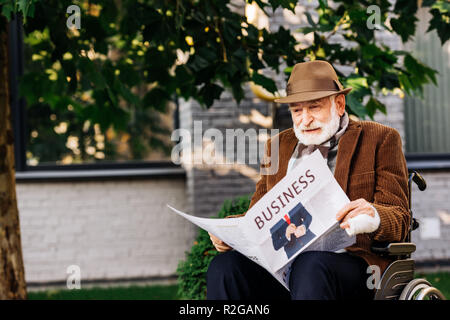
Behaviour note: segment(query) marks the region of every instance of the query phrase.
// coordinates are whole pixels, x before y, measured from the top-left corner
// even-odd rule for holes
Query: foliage
[[[368,115],[371,119],[378,110],[386,114],[386,106],[374,97],[380,92],[395,91],[399,89],[408,94],[423,97],[423,88],[425,84],[433,82],[436,86],[436,75],[437,71],[430,68],[419,61],[409,52],[400,50],[392,50],[388,47],[379,43],[375,37],[378,29],[400,36],[403,44],[412,39],[416,31],[417,19],[415,15],[418,9],[417,1],[398,0],[392,5],[390,1],[385,0],[371,1],[334,1],[335,5],[333,9],[326,0],[321,0],[316,10],[318,17],[316,22],[309,14],[308,19],[310,26],[301,30],[305,33],[313,33],[314,41],[310,46],[304,49],[305,55],[313,59],[324,59],[333,63],[355,66],[354,70],[343,82],[345,86],[350,86],[354,88],[348,96],[348,106],[351,112],[364,119]],[[422,7],[430,7],[430,11],[433,15],[436,22],[431,22],[428,31],[436,30],[443,45],[448,39],[448,35],[443,35],[442,30],[447,30],[450,26],[448,7],[443,1],[423,1]],[[369,6],[375,5],[379,8],[379,24],[369,29],[368,24],[371,20]],[[331,41],[331,37],[338,35],[349,43],[344,45]]]
[[[0,4],[1,8],[0,13],[5,16],[9,21],[15,13],[20,12],[25,18],[25,19],[29,16],[33,16],[34,14],[34,4],[40,0],[0,0]]]
[[[186,260],[180,262],[177,271],[179,287],[178,295],[182,299],[206,299],[206,272],[211,261],[218,253],[212,244],[208,234],[205,230],[199,229],[198,235],[190,251],[186,253]],[[233,201],[227,200],[224,203],[217,216],[217,218],[223,218],[230,215],[241,214],[247,211],[250,203],[250,199],[248,196],[244,196],[234,199]]]
[[[163,150],[167,155],[170,150],[170,145],[165,138],[170,134],[168,127],[163,125],[160,114],[167,111],[166,106],[169,99],[162,101],[156,97],[144,96],[145,92],[157,92],[148,88],[153,85],[144,80],[146,64],[144,56],[145,45],[141,37],[130,37],[122,31],[118,24],[121,16],[119,8],[107,1],[94,2],[82,1],[75,2],[83,9],[81,30],[67,29],[65,25],[66,15],[61,15],[72,2],[68,1],[51,1],[34,6],[35,16],[27,21],[25,28],[27,49],[26,54],[26,72],[21,81],[21,94],[27,98],[29,119],[28,125],[30,138],[28,148],[32,155],[39,155],[39,161],[52,160],[59,154],[63,161],[65,156],[80,161],[103,159],[124,160],[144,158],[152,148]],[[132,155],[118,153],[125,146]],[[64,124],[63,130],[53,130]],[[53,142],[53,148],[48,148],[49,142]]]
[[[375,98],[378,93],[392,91],[421,96],[424,84],[436,83],[436,71],[423,64],[410,53],[402,50],[393,50],[376,40],[377,28],[398,35],[404,43],[413,38],[416,31],[418,2],[405,0],[389,1],[319,0],[316,9],[304,13],[310,26],[294,31],[312,35],[313,41],[308,47],[296,40],[292,31],[280,26],[277,30],[259,29],[250,23],[240,7],[228,0],[125,0],[121,1],[99,0],[50,0],[46,1],[26,0],[0,0],[1,12],[9,17],[19,10],[27,16],[25,27],[27,42],[32,48],[30,64],[26,69],[21,88],[30,108],[36,108],[35,113],[51,112],[57,116],[55,127],[67,117],[74,119],[63,139],[50,132],[54,142],[59,141],[58,148],[67,150],[64,143],[68,135],[88,135],[89,140],[79,138],[80,143],[92,147],[92,137],[81,129],[89,122],[91,131],[96,123],[104,135],[110,127],[119,132],[128,132],[134,156],[142,155],[149,140],[152,146],[168,151],[168,146],[156,136],[167,134],[158,114],[167,112],[167,103],[180,97],[187,99],[192,98],[209,108],[220,97],[224,90],[230,90],[237,103],[244,98],[244,85],[251,80],[273,93],[277,90],[275,82],[263,74],[268,70],[286,73],[286,80],[293,65],[306,60],[322,59],[337,64],[351,66],[354,71],[341,82],[354,88],[348,96],[347,103],[350,112],[362,118],[371,117],[378,111],[386,113],[386,106]],[[443,44],[448,40],[450,24],[449,3],[444,0],[423,0],[421,6],[428,9],[432,17],[428,30],[437,32]],[[256,5],[269,15],[271,10],[282,8],[295,12],[297,0],[246,1]],[[73,3],[81,8],[81,29],[67,29],[66,24],[66,8]],[[374,27],[368,27],[374,16],[367,9],[374,4],[379,10],[379,23]],[[104,152],[112,157],[113,146],[105,146]]]

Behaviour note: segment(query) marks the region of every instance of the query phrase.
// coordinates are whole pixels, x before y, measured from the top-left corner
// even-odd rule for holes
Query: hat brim
[[[303,92],[290,95],[282,98],[276,99],[275,98],[274,102],[279,103],[291,103],[302,102],[319,99],[322,98],[337,94],[343,94],[345,95],[351,91],[352,89],[351,87],[338,91],[317,91]]]

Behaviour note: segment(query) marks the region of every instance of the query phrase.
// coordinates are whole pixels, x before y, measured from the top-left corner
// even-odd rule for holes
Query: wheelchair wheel
[[[424,279],[414,279],[406,285],[401,294],[398,300],[445,300],[444,295],[436,288],[432,287],[428,281]]]

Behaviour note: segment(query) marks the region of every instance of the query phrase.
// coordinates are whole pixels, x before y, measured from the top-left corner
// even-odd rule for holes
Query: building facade
[[[75,265],[80,267],[82,281],[100,281],[160,279],[174,276],[178,263],[193,244],[197,231],[194,226],[169,211],[167,204],[200,216],[215,216],[225,200],[252,194],[259,177],[259,163],[247,160],[242,163],[237,163],[239,141],[234,138],[228,151],[225,142],[221,150],[227,155],[232,155],[231,164],[216,165],[203,163],[159,170],[124,170],[111,173],[100,170],[85,172],[63,172],[17,173],[17,192],[26,280],[29,285],[52,283],[64,284],[68,276],[68,267]],[[180,101],[180,128],[191,132],[193,150],[219,142],[213,136],[219,133],[228,138],[227,129],[235,132],[239,129],[256,137],[257,143],[244,142],[246,155],[261,155],[265,140],[278,129],[282,130],[292,126],[287,106],[279,106],[259,98],[248,85],[245,99],[238,105],[227,92],[207,111],[194,101]],[[450,258],[450,166],[446,158],[409,157],[405,146],[409,168],[418,170],[428,182],[424,193],[413,187],[412,209],[422,226],[412,234],[418,250],[413,255],[419,266],[446,265]],[[398,130],[406,147],[410,131],[405,114],[412,102],[391,93],[378,98],[387,105],[387,115],[377,114],[375,120]],[[313,2],[301,1],[295,15],[285,10],[276,10],[269,19],[254,20],[274,30],[281,26],[294,30],[306,24],[305,11],[309,11],[317,5]],[[403,49],[401,40],[389,34],[379,32],[377,38],[394,49]],[[284,88],[286,83],[282,75],[272,74],[279,88]],[[441,51],[448,63],[448,43]],[[351,71],[348,66],[334,66],[344,73]],[[205,134],[209,129],[213,129],[211,137],[205,139]],[[246,10],[243,4],[235,10]],[[195,140],[195,129],[201,140]],[[447,81],[443,72],[441,81]],[[450,117],[448,107],[446,117]]]

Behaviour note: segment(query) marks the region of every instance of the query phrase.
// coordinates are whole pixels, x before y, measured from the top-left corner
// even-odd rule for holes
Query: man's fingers
[[[291,224],[287,227],[285,235],[289,242],[290,240],[291,242],[291,235],[294,234],[295,234],[296,226],[293,224]]]
[[[348,221],[350,219],[357,216],[358,215],[367,213],[365,212],[367,211],[363,208],[356,208],[352,210],[344,217],[344,218],[341,223],[341,224]]]
[[[208,233],[209,235],[211,240],[214,239],[218,239],[216,236],[209,232]]]
[[[228,251],[232,248],[227,245],[217,245],[215,246],[217,251],[222,252]]]
[[[374,217],[375,213],[373,207],[366,201],[362,201],[360,205],[357,207],[349,211],[344,217],[340,224],[341,228],[345,228],[344,229],[349,227],[348,220],[362,214],[366,214],[371,217]]]
[[[223,241],[217,238],[213,239],[215,238],[210,238],[213,244],[216,245],[223,245],[224,243]]]
[[[343,222],[345,223],[341,223],[340,226],[342,229],[345,229],[350,227],[348,223],[349,222]]]
[[[222,244],[224,245],[215,245],[216,250],[220,252],[223,252],[228,251],[232,249],[231,247],[224,243]]]
[[[367,214],[367,212],[366,208],[357,208],[353,210],[348,214],[347,214],[341,223],[340,222],[340,227],[343,229],[348,228],[350,227],[348,222],[349,220],[350,219],[362,214]]]
[[[222,252],[228,251],[232,249],[230,246],[229,246],[224,242],[212,234],[208,232],[208,233],[210,236],[210,240],[211,240],[213,245],[216,249],[217,251]]]
[[[224,242],[212,234],[211,233],[207,233],[210,235],[210,239],[213,243],[214,244],[223,244]]]
[[[347,204],[340,210],[338,212],[336,215],[336,220],[340,221],[341,220],[345,217],[348,213],[349,212],[357,206],[358,205],[354,202],[356,201],[353,201]]]
[[[346,204],[341,210],[340,209],[336,215],[336,220],[340,221],[341,220],[351,211],[359,206],[364,205],[362,204],[366,201],[363,199],[360,199],[349,202],[348,204]]]

